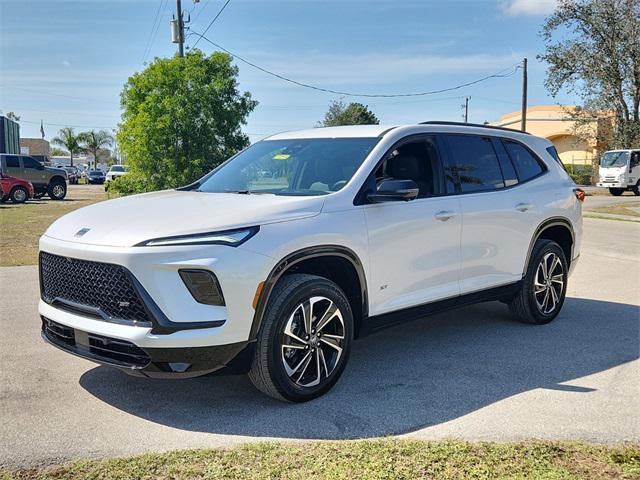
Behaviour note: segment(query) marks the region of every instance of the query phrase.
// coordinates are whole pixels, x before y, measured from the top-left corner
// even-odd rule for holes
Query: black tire
[[[15,186],[11,191],[9,196],[12,202],[17,204],[20,203],[25,203],[29,196],[28,192],[25,188],[20,186]]]
[[[517,320],[526,323],[540,325],[549,323],[558,315],[563,305],[567,289],[568,269],[567,261],[563,250],[558,244],[550,240],[538,240],[534,246],[520,291],[514,297],[509,304],[510,311]],[[550,273],[558,280],[547,283],[542,277],[541,264],[546,257],[548,269],[554,257],[560,261],[561,273],[556,264]],[[534,289],[541,289],[544,285],[545,289],[536,294]],[[547,292],[550,297],[549,302],[545,304]],[[552,310],[545,308],[551,306],[552,301],[554,305]],[[562,274],[562,285],[558,283]],[[554,289],[553,293],[549,288]],[[539,304],[543,304],[542,309]]]
[[[636,196],[640,196],[640,180],[632,189],[633,194]]]
[[[47,192],[48,196],[53,200],[62,200],[65,198],[67,191],[67,187],[66,182],[62,181],[53,181],[48,185]]]
[[[619,196],[623,194],[625,190],[626,189],[618,188],[609,188],[610,194],[614,196]]]
[[[275,399],[293,402],[304,402],[322,395],[332,388],[344,370],[350,353],[353,334],[353,317],[349,302],[341,289],[334,283],[325,278],[313,275],[301,274],[292,274],[284,277],[277,283],[272,292],[262,320],[249,377],[256,388]],[[311,333],[316,333],[303,338],[302,324],[303,302],[313,297],[322,297],[326,300],[319,301],[311,306]],[[317,326],[324,309],[329,309],[329,300],[341,313],[342,323],[334,313],[331,321],[321,328],[323,333],[314,331],[312,326]],[[289,325],[291,333],[295,333],[302,343],[285,334],[285,330]],[[288,344],[295,345],[299,348],[283,349],[285,338]],[[312,378],[318,381],[317,385],[307,386],[310,382],[304,380]],[[342,348],[341,352],[329,345],[334,342]],[[306,356],[311,356],[305,368],[301,367]],[[330,339],[331,331],[335,339],[342,334],[342,340]],[[312,370],[306,371],[313,362]],[[296,373],[287,373],[287,368]],[[300,373],[298,380],[293,379]],[[322,333],[327,336],[320,337]]]

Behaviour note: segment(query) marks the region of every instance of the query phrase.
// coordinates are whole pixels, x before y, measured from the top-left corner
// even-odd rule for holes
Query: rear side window
[[[34,159],[30,157],[23,157],[23,162],[24,168],[37,169],[41,167],[41,164]]]
[[[551,146],[546,148],[546,151],[559,163],[562,168],[566,171],[566,168],[558,154],[557,150],[555,146]]]
[[[520,182],[526,181],[538,175],[543,172],[542,166],[524,146],[518,143],[510,141],[504,141],[505,148],[508,152],[515,167]]]
[[[19,162],[19,157],[17,156],[12,155],[8,155],[4,158],[6,158],[6,166],[9,168],[18,168],[20,167]]]
[[[451,157],[446,168],[447,181],[458,185],[461,192],[465,193],[500,189],[505,186],[497,155],[489,138],[471,135],[446,135]]]

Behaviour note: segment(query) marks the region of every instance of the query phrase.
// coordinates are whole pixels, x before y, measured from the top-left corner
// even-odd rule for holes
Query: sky
[[[240,88],[250,92],[259,103],[243,129],[253,141],[281,131],[313,127],[323,116],[331,100],[358,101],[368,105],[382,123],[391,125],[432,120],[461,121],[464,96],[469,96],[469,122],[497,121],[502,114],[520,109],[521,71],[511,68],[529,58],[529,105],[571,103],[576,99],[563,95],[553,98],[544,90],[545,65],[535,58],[545,49],[539,33],[545,15],[553,11],[555,0],[232,0],[206,34],[209,38],[230,51],[269,70],[301,82],[339,91],[374,94],[398,94],[438,90],[462,84],[499,72],[514,74],[442,94],[405,98],[377,98],[343,97],[297,86],[268,75],[237,60]],[[171,43],[169,21],[176,9],[175,0],[0,0],[0,111],[13,111],[21,117],[21,137],[39,137],[41,119],[48,140],[63,126],[73,126],[78,130],[116,128],[120,119],[119,94],[126,79],[155,57],[174,56],[177,46]],[[191,15],[190,29],[202,33],[226,0],[183,0],[183,10]],[[203,40],[196,46],[209,54],[215,48]],[[187,47],[193,48],[197,36],[187,38]]]

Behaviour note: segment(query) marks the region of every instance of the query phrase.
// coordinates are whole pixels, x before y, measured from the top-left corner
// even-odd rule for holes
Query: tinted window
[[[389,177],[400,180],[413,180],[418,185],[419,191],[418,198],[422,198],[441,194],[440,180],[440,159],[437,146],[434,137],[421,138],[401,145],[390,152],[376,172],[376,182]]]
[[[17,156],[12,155],[8,155],[4,158],[6,158],[6,166],[10,168],[18,168],[20,167],[19,162],[19,157]]]
[[[503,176],[504,181],[506,187],[509,187],[518,184],[518,178],[514,167],[501,141],[497,139],[493,139],[493,145],[498,156],[499,161]]]
[[[500,189],[505,186],[497,156],[490,139],[472,135],[447,135],[451,157],[446,169],[448,180],[459,186],[462,193]]]
[[[543,172],[543,168],[528,150],[521,144],[509,141],[504,141],[504,144],[514,164],[520,181],[523,182],[536,176]]]
[[[30,157],[22,157],[23,161],[24,168],[38,169],[41,168],[41,164],[32,158]]]

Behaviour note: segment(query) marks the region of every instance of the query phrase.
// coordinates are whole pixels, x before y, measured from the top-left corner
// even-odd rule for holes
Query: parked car
[[[34,197],[39,198],[47,193],[52,200],[61,200],[65,198],[67,190],[67,172],[63,169],[50,167],[46,167],[42,164],[31,157],[24,155],[0,154],[0,171],[8,175],[16,177],[30,182],[33,186],[35,192]]]
[[[105,174],[100,170],[91,170],[88,172],[87,179],[89,184],[103,184],[105,181]]]
[[[0,200],[5,201],[10,200],[14,203],[23,203],[34,197],[34,186],[29,182],[0,172],[0,181],[1,189]]]
[[[78,184],[79,175],[77,167],[73,166],[65,166],[64,169],[67,172],[69,184]]]
[[[347,363],[354,339],[384,327],[462,305],[493,300],[505,302],[516,320],[539,325],[551,322],[562,310],[569,275],[579,258],[582,232],[581,202],[584,197],[558,161],[552,142],[510,129],[435,122],[420,125],[319,128],[275,135],[256,143],[189,187],[101,202],[70,213],[55,222],[40,239],[41,301],[39,305],[44,339],[67,352],[147,377],[192,377],[220,370],[248,373],[256,388],[277,399],[298,402],[321,396],[337,382]],[[263,182],[263,170],[269,170],[269,182]]]
[[[126,175],[128,174],[128,170],[126,166],[122,165],[112,165],[106,175],[106,181],[109,182],[120,176]]]
[[[608,188],[611,194],[615,196],[619,196],[625,191],[632,191],[636,196],[640,196],[640,150],[616,150],[605,152],[601,158],[599,169],[599,181],[596,186]]]

